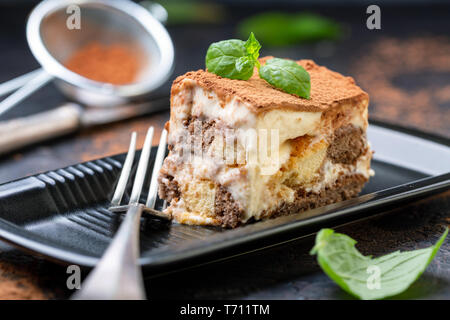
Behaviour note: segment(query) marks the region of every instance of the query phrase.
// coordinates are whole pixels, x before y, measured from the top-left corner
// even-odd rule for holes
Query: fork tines
[[[109,210],[113,212],[119,212],[126,211],[130,205],[141,205],[139,201],[142,190],[145,177],[148,166],[154,132],[154,127],[149,127],[142,150],[137,169],[129,202],[127,205],[121,205],[122,200],[131,171],[136,149],[136,132],[132,133],[129,149],[122,169],[116,189],[113,196]],[[171,215],[154,209],[157,197],[158,184],[157,179],[158,173],[161,168],[164,159],[166,148],[167,132],[164,128],[162,132],[153,168],[147,201],[147,202],[143,210],[160,218],[171,219]]]

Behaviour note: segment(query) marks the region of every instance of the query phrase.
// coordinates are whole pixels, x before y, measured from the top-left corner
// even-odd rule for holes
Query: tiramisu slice
[[[304,99],[277,89],[259,77],[256,70],[253,76],[246,81],[223,78],[203,70],[189,72],[175,80],[172,87],[170,120],[166,126],[169,130],[169,154],[160,173],[160,196],[170,204],[167,209],[179,223],[233,227],[247,222],[310,209],[350,198],[358,194],[371,175],[370,162],[372,153],[366,138],[369,96],[352,79],[318,65],[310,60],[296,61],[309,72],[311,85],[310,99]],[[268,58],[260,59],[262,65]]]

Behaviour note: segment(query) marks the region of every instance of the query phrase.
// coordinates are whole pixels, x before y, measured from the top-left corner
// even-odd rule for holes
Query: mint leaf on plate
[[[310,75],[305,69],[292,60],[276,58],[272,58],[265,63],[259,70],[260,77],[272,85],[288,93],[297,95],[300,97],[308,99],[310,98]]]
[[[225,40],[211,44],[207,52],[205,62],[207,70],[222,77],[231,79],[248,80],[253,74],[254,66],[260,64],[257,60],[261,46],[252,33],[246,42],[237,39]]]
[[[397,251],[380,257],[374,258],[362,255],[355,247],[356,241],[344,234],[336,233],[331,229],[323,229],[316,235],[315,245],[311,251],[311,254],[317,254],[319,264],[326,274],[344,290],[352,295],[361,299],[381,299],[399,294],[406,290],[424,271],[434,257],[444,241],[448,233],[448,227],[444,233],[435,245],[427,248],[403,252]]]

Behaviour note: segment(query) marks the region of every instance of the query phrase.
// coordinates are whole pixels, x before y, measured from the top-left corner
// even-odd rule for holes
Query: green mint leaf
[[[258,69],[260,68],[260,64],[258,60],[259,56],[259,51],[261,47],[260,43],[256,39],[252,31],[247,41],[245,43],[245,47],[247,51],[247,54],[251,60],[253,60]]]
[[[245,75],[246,78],[248,75],[248,78],[243,80],[246,80],[251,77],[253,73],[254,63],[254,62],[250,57],[246,56],[245,57],[241,57],[238,59],[237,59],[235,64],[236,70],[239,73]],[[250,73],[249,77],[248,74],[248,73]],[[251,69],[251,74],[250,72]]]
[[[250,32],[254,32],[265,46],[284,46],[328,40],[335,40],[341,38],[345,30],[341,25],[334,21],[325,17],[315,14],[306,12],[294,13],[287,13],[272,11],[257,14],[243,20],[238,26],[238,36],[246,36]]]
[[[231,39],[218,42],[211,44],[207,52],[205,62],[208,71],[220,76],[231,79],[248,80],[253,75],[254,67],[254,61],[248,57],[246,46],[244,41],[235,39]]]
[[[294,61],[285,59],[274,58],[267,61],[259,70],[260,77],[272,85],[288,93],[297,95],[304,98],[309,99],[310,97],[310,77],[308,72]]]
[[[326,274],[344,290],[349,293],[361,299],[381,299],[399,294],[406,290],[424,271],[434,257],[444,241],[448,233],[448,227],[437,243],[432,247],[410,251],[403,252],[397,251],[380,257],[374,258],[367,256],[363,256],[355,247],[356,241],[353,239],[343,234],[336,233],[331,229],[323,229],[317,234],[315,244],[310,254],[317,254],[319,264]]]
[[[258,58],[261,45],[256,39],[253,33],[250,33],[249,39],[245,42],[241,40],[234,39],[217,42],[210,45],[207,52],[205,62],[208,71],[216,74],[222,77],[233,79],[248,80],[253,74],[255,64],[259,69],[260,65]]]

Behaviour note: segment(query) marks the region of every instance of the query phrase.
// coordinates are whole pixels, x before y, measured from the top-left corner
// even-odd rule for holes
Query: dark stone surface
[[[229,298],[248,299],[349,299],[353,298],[341,290],[322,272],[315,259],[309,252],[314,243],[314,237],[304,239],[235,259],[161,277],[148,281],[149,298],[168,299],[172,298],[187,299]],[[363,254],[377,256],[398,250],[411,250],[430,246],[436,242],[446,226],[450,225],[450,192],[388,212],[383,216],[362,222],[340,227],[337,231],[348,235],[358,241],[357,247]],[[435,259],[420,279],[405,293],[395,298],[446,299],[450,298],[450,239],[447,239]]]
[[[270,249],[226,261],[154,278],[146,281],[149,297],[153,299],[185,298],[212,299],[234,298],[249,299],[351,299],[322,273],[315,260],[308,253],[314,243],[312,237]],[[365,27],[365,8],[332,8],[322,7],[314,9],[347,23],[352,33],[340,43],[331,46],[331,56],[324,55],[316,44],[280,49],[265,48],[262,54],[296,58],[311,58],[340,72],[354,76],[358,80],[354,65],[372,43],[385,36],[402,39],[419,35],[442,35],[449,27],[448,8],[437,7],[431,8],[408,6],[408,8],[383,8],[383,31],[370,33]],[[136,130],[141,138],[149,125],[155,125],[158,133],[168,115],[168,111],[159,114],[95,129],[85,130],[76,134],[44,143],[0,158],[0,183],[28,175],[126,151],[131,130]],[[364,254],[381,255],[400,249],[407,250],[429,246],[435,242],[443,231],[450,223],[450,192],[407,205],[376,219],[356,223],[339,228],[339,232],[344,232],[358,241],[358,247]],[[66,268],[0,244],[0,299],[65,298],[71,294],[66,288]],[[26,46],[24,25],[30,6],[26,3],[20,6],[0,6],[0,49],[2,60],[0,67],[0,83],[39,67]],[[234,37],[235,22],[253,10],[236,6],[229,10],[230,25],[200,26],[175,26],[169,30],[174,40],[177,53],[177,62],[174,77],[189,70],[202,68],[204,53],[210,42]],[[448,238],[433,262],[422,277],[400,298],[450,299],[450,242]],[[52,86],[48,86],[0,118],[4,120],[53,108],[64,101],[64,97]],[[407,124],[438,134],[450,136],[449,115],[450,106],[447,102],[440,104],[424,117],[430,116],[433,122],[426,122],[413,117]],[[396,123],[404,123],[410,107],[406,105],[401,109],[387,113],[383,106],[371,103],[371,116]],[[443,88],[450,84],[449,74],[437,77],[426,76],[427,87]],[[422,85],[420,76],[406,79],[397,78],[401,85],[415,90]],[[161,91],[168,90],[169,82]]]

